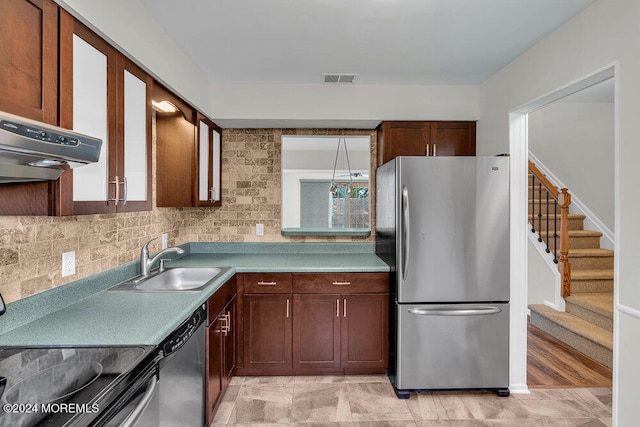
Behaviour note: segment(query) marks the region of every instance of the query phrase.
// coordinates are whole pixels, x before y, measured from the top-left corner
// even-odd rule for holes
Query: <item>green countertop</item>
[[[6,313],[0,320],[0,346],[69,345],[157,345],[236,272],[388,272],[388,266],[374,254],[372,245],[361,243],[348,244],[266,243],[190,243],[181,246],[186,250],[186,255],[173,261],[169,266],[228,266],[233,267],[204,290],[197,292],[114,292],[107,289],[138,274],[137,262],[132,262],[108,271],[8,304]]]

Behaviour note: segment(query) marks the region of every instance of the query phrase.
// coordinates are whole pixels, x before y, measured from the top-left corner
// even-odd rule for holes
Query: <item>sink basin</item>
[[[109,289],[112,291],[127,291],[150,292],[173,292],[200,291],[206,287],[229,269],[229,267],[178,267],[176,268],[169,268],[162,272],[145,278],[140,277],[120,284]]]

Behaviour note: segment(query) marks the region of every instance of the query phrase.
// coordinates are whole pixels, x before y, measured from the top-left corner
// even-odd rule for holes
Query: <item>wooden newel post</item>
[[[561,207],[561,233],[560,252],[559,269],[562,280],[562,296],[566,297],[570,296],[570,290],[571,268],[568,257],[569,247],[569,222],[568,218],[569,212],[569,206],[571,202],[571,196],[568,192],[568,188],[562,188],[559,202]]]

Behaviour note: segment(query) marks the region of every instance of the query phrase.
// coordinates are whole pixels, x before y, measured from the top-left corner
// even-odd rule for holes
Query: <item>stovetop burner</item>
[[[153,346],[128,346],[126,347],[0,347],[0,383],[7,379],[0,400],[0,427],[47,425],[88,425],[90,420],[98,416],[138,375],[151,361]]]

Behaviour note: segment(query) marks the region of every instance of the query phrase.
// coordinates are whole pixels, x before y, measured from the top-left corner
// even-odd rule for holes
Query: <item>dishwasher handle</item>
[[[492,306],[476,306],[478,307],[460,308],[446,308],[442,307],[434,308],[413,308],[408,310],[409,313],[419,315],[455,316],[489,315],[493,314],[497,314],[502,311],[500,308]]]
[[[120,425],[120,427],[131,427],[135,425],[150,403],[153,396],[158,386],[157,376],[153,375],[148,384],[147,390],[145,392],[142,398],[136,407],[127,417]]]

